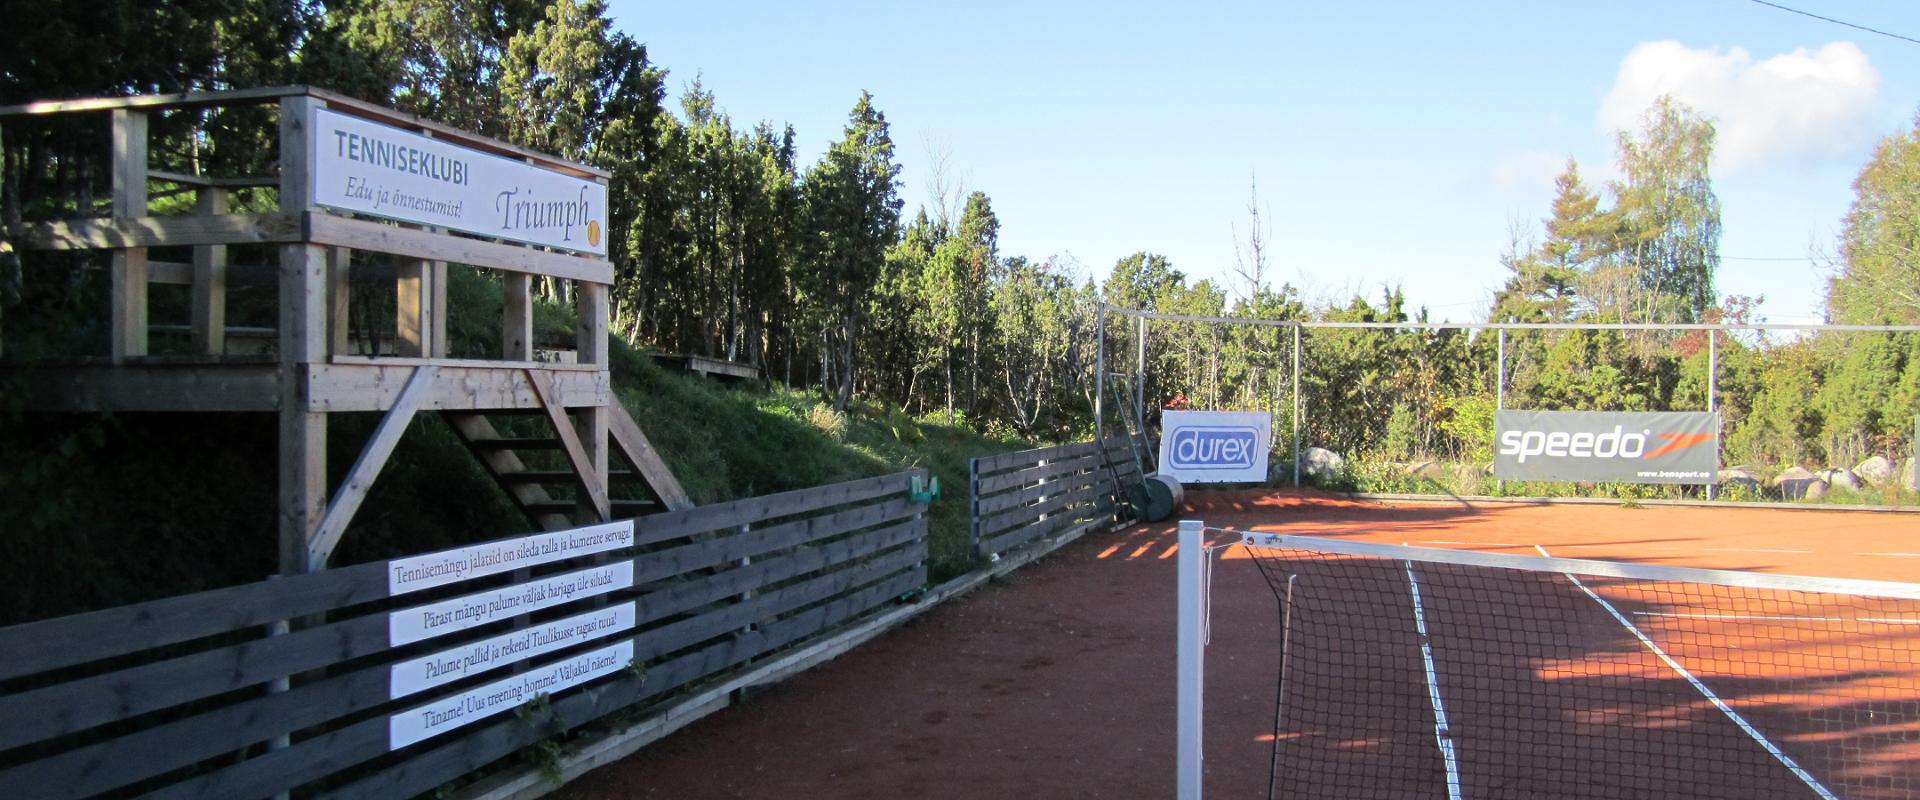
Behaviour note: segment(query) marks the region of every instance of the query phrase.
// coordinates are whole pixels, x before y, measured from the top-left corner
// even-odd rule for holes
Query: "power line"
[[[1920,39],[1918,39],[1840,20],[1789,7],[1765,0],[1750,0],[1752,2],[1780,10],[1805,16],[1827,22],[1916,44],[1920,44]]]

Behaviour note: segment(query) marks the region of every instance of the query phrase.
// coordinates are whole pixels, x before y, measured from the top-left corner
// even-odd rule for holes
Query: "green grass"
[[[943,414],[916,418],[872,404],[858,403],[845,415],[836,414],[815,392],[778,387],[736,389],[667,369],[641,354],[625,350],[614,359],[616,391],[696,503],[703,504],[810,487],[921,467],[940,481],[943,495],[930,506],[930,565],[935,582],[964,572],[972,567],[966,501],[968,459],[1029,446],[1022,442],[979,435],[967,428],[945,424]]]

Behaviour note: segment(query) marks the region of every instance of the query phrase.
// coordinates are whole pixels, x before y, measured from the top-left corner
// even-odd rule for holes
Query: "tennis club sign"
[[[1225,482],[1263,482],[1267,478],[1271,415],[1262,412],[1164,411],[1157,473],[1173,477],[1182,483]]]
[[[1718,467],[1719,414],[1699,412],[1502,411],[1496,413],[1495,477],[1508,480],[1587,481],[1671,484],[1708,484],[1714,482]]]
[[[312,183],[312,202],[319,206],[486,236],[601,255],[607,254],[607,187],[603,184],[326,109],[317,108],[310,112]]]

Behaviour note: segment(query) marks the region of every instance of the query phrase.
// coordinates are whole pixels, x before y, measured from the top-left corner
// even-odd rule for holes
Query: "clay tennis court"
[[[1404,618],[1409,570],[1376,562],[1356,568],[1347,559],[1266,554],[1268,568],[1311,574],[1317,562],[1345,569],[1339,590],[1299,591],[1290,648],[1281,797],[1447,797],[1451,778],[1462,797],[1823,797],[1640,642],[1620,620],[1631,619],[1769,742],[1839,797],[1908,797],[1920,790],[1920,680],[1911,655],[1920,638],[1920,603],[1887,601],[1818,613],[1868,614],[1885,633],[1870,640],[1825,634],[1806,613],[1704,614],[1626,586],[1538,574],[1519,608],[1502,609],[1471,582],[1451,581],[1443,569],[1414,568],[1431,653],[1424,664],[1413,624],[1356,629],[1350,618]],[[1175,534],[1169,522],[1089,535],[1049,557],[807,673],[786,681],[564,788],[572,798],[685,797],[1163,797],[1173,795]],[[1920,518],[1902,514],[1758,509],[1364,502],[1308,493],[1192,492],[1184,515],[1217,527],[1424,546],[1696,567],[1895,581],[1920,578]],[[1206,788],[1210,797],[1266,797],[1281,639],[1280,605],[1245,548],[1223,550],[1212,581],[1213,637],[1207,655]],[[1437,746],[1432,695],[1446,695],[1451,751]],[[1562,620],[1554,631],[1499,619],[1544,609]],[[1467,646],[1490,629],[1525,648]],[[1516,713],[1515,694],[1550,697],[1533,713]],[[1342,645],[1308,648],[1314,638]]]

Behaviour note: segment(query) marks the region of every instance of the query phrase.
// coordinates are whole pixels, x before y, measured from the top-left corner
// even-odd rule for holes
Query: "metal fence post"
[[[1136,361],[1135,407],[1137,422],[1136,430],[1140,432],[1143,439],[1145,438],[1145,399],[1146,331],[1147,319],[1143,316],[1137,318],[1138,326],[1138,339]]]
[[[1499,412],[1504,410],[1505,354],[1506,356],[1506,328],[1497,328],[1496,394],[1496,421]],[[1504,494],[1504,480],[1496,478],[1496,493]],[[1497,443],[1498,432],[1496,423],[1496,429],[1493,434]]]
[[[1104,441],[1103,404],[1105,380],[1105,327],[1106,305],[1103,301],[1098,303],[1096,321],[1096,389],[1093,402],[1093,410],[1095,419],[1094,440],[1099,443]]]
[[[1717,406],[1717,331],[1709,329],[1709,350],[1707,392],[1707,410],[1710,414],[1716,412]],[[1715,475],[1710,476],[1705,490],[1709,501],[1717,499],[1718,472],[1722,463],[1724,424],[1715,431]]]
[[[1293,413],[1292,436],[1293,482],[1295,488],[1301,487],[1300,467],[1301,447],[1300,443],[1302,406],[1300,394],[1300,372],[1301,326],[1297,321],[1293,326],[1292,380],[1293,386],[1292,396]]]

